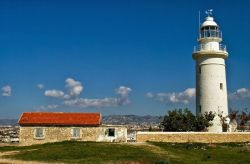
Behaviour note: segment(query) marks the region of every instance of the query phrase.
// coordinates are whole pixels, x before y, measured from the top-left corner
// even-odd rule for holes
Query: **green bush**
[[[187,108],[183,110],[181,109],[178,110],[176,109],[172,111],[168,111],[167,115],[165,115],[163,120],[161,123],[164,129],[164,131],[183,132],[192,131],[206,131],[207,127],[211,126],[211,121],[214,119],[215,115],[215,114],[211,112],[196,116],[190,111]]]

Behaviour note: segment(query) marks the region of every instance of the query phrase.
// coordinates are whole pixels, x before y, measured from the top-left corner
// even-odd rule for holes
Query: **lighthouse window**
[[[201,113],[201,104],[199,107],[199,113]]]
[[[199,65],[199,73],[201,73],[201,67]]]
[[[220,37],[220,34],[218,28],[215,26],[205,26],[207,27],[202,27],[201,30],[201,36],[202,38],[207,37]]]
[[[223,83],[220,83],[220,90],[223,90]]]
[[[212,37],[216,37],[216,31],[215,30],[211,30],[211,35]]]

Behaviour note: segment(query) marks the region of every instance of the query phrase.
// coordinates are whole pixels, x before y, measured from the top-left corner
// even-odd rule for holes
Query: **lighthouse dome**
[[[218,26],[216,22],[215,22],[213,17],[209,16],[208,17],[207,16],[205,20],[202,24],[201,27],[210,26]]]
[[[199,41],[202,42],[212,41],[221,42],[222,40],[221,35],[222,37],[219,27],[212,16],[208,15],[205,19],[205,21],[201,24],[200,29]]]

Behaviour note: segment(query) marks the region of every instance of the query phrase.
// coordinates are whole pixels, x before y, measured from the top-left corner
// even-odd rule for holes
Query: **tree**
[[[233,115],[229,116],[224,116],[223,113],[224,112],[218,114],[218,115],[222,124],[222,130],[223,132],[227,132],[229,127],[228,122],[227,124],[228,119],[226,118],[231,117],[233,117]]]
[[[215,114],[211,112],[196,116],[190,111],[187,108],[183,110],[181,109],[177,110],[177,109],[170,111],[168,111],[167,115],[165,115],[163,120],[161,123],[161,125],[165,128],[162,130],[167,131],[181,132],[186,131],[205,131],[207,127],[208,127],[211,125],[211,121],[212,121],[215,115]]]
[[[230,112],[228,116],[230,120],[237,120],[237,117],[238,111],[236,111],[230,110]]]
[[[250,120],[250,111],[249,113],[248,108],[245,108],[243,111],[242,109],[240,113],[239,110],[233,110],[231,109],[228,117],[229,117],[231,121],[234,120],[235,120],[238,125],[238,130],[240,130],[245,131],[247,128],[247,124]]]
[[[246,126],[245,128],[247,121],[248,123],[249,118],[247,112],[247,110],[245,113],[243,110],[239,116],[239,118],[240,122],[239,120],[240,130],[246,131],[245,130]]]

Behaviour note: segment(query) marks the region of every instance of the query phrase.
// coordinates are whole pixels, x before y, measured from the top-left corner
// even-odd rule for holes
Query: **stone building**
[[[55,142],[69,140],[89,141],[104,142],[126,142],[127,138],[127,128],[124,126],[114,125],[102,125],[102,118],[100,113],[65,113],[41,112],[24,112],[21,116],[18,122],[20,126],[20,144],[24,145],[39,144],[50,142]]]

